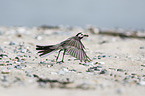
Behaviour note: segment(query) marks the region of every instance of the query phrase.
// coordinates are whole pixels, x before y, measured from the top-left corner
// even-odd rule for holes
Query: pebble
[[[19,65],[15,65],[14,68],[19,69],[24,69]]]
[[[18,53],[18,50],[14,49],[13,51],[14,53]]]
[[[98,64],[100,62],[96,62],[93,64]]]
[[[137,75],[135,73],[131,73],[131,75]]]
[[[4,58],[2,57],[8,57],[8,55],[2,54],[0,54],[0,57]]]
[[[11,67],[7,67],[7,69],[13,69]]]
[[[28,71],[26,71],[24,72],[29,74],[31,72]]]
[[[57,75],[57,73],[55,72],[50,72],[50,74]],[[58,74],[62,74],[60,73],[62,72],[58,73]]]
[[[76,72],[76,70],[74,69],[70,69],[72,70],[68,70],[71,71]]]
[[[127,80],[132,77],[130,75],[126,75],[128,76],[125,76],[124,80]]]
[[[117,70],[114,68],[109,68],[111,70],[115,70],[113,71]]]
[[[104,65],[106,63],[104,62],[99,62],[100,65]]]
[[[62,71],[67,72],[69,72],[69,70],[65,68],[63,68]]]
[[[140,49],[144,49],[143,45],[142,47],[141,45]]]
[[[7,64],[4,63],[0,64],[0,66],[7,66],[5,65]]]
[[[15,45],[16,43],[12,41],[8,44],[11,45]]]
[[[95,57],[93,57],[93,60],[98,59]]]
[[[35,77],[31,74],[26,74],[26,76],[31,77]]]
[[[102,68],[102,66],[97,66],[97,68]]]
[[[108,71],[106,69],[102,69],[100,73],[100,74],[104,74]]]
[[[6,63],[9,63],[9,61],[6,61]]]
[[[22,37],[22,35],[21,34],[17,34],[17,37]]]
[[[24,27],[18,27],[17,30],[18,33],[22,33],[23,34],[27,33],[26,28]]]
[[[141,76],[144,77],[145,77],[145,75]]]
[[[19,57],[15,57],[15,59],[19,60]]]
[[[21,53],[26,53],[27,51],[27,49],[23,49],[22,48]]]
[[[141,70],[145,70],[145,69],[141,69]]]
[[[100,71],[101,70],[97,68],[93,69],[96,71]]]
[[[117,71],[123,72],[125,70],[121,69],[117,69]]]
[[[40,40],[42,40],[42,37],[40,36],[36,36],[35,39]]]
[[[63,64],[63,62],[56,62],[59,64]],[[52,60],[50,61],[54,62],[56,61]]]
[[[98,59],[101,59],[99,56]]]
[[[127,73],[125,73],[125,75],[130,75]]]
[[[145,81],[140,81],[139,84],[145,86]]]
[[[40,61],[39,65],[40,64],[45,64],[45,61]]]
[[[99,54],[98,59],[105,58],[107,56],[105,55],[100,55]]]
[[[10,72],[11,71],[7,71],[3,70],[2,72],[1,70],[1,74],[9,74]]]
[[[52,65],[47,65],[48,68],[52,67],[50,66]]]
[[[78,63],[85,66],[90,66],[94,65],[94,62],[88,62],[86,63]]]
[[[111,76],[113,76],[112,72],[110,75]]]
[[[144,65],[140,65],[143,67],[145,67],[145,64],[142,64]]]
[[[26,58],[23,58],[20,60],[25,61],[26,61]]]
[[[7,80],[7,76],[6,75],[2,75],[4,76],[0,79],[4,82],[8,81]]]
[[[67,70],[69,69],[63,68],[61,68],[63,69],[59,71],[58,74],[65,74],[71,71]]]
[[[95,72],[93,70],[89,68],[86,72]]]

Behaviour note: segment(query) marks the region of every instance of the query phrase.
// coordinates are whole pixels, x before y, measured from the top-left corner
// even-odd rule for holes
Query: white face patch
[[[83,34],[79,34],[78,37],[83,37]]]

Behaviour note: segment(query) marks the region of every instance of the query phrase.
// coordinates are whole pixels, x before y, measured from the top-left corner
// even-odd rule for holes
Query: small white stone
[[[99,64],[104,65],[106,63],[104,62],[99,62]]]
[[[54,72],[50,72],[50,74],[53,74],[54,75],[58,73]]]
[[[40,40],[42,40],[42,37],[40,36],[36,36],[35,39]]]
[[[139,81],[139,84],[145,86],[145,81],[141,81],[140,83]]]
[[[63,68],[62,71],[67,72],[69,72],[69,70],[65,68]]]
[[[50,65],[46,66],[49,68],[52,66]]]
[[[21,51],[22,53],[26,53],[27,51],[27,49],[22,49]]]
[[[26,29],[24,27],[21,27],[17,28],[18,33],[25,33]]]

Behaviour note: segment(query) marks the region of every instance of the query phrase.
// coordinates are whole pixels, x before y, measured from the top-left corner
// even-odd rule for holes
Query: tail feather
[[[45,46],[36,45],[37,49],[36,47],[36,50],[46,50],[54,46],[55,45]]]
[[[54,46],[55,45],[45,46],[36,45],[36,50],[38,50],[39,56],[43,56],[55,50],[56,50]]]

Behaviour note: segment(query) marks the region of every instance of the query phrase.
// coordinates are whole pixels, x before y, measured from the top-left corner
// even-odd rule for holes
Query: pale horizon
[[[0,19],[0,26],[31,26],[52,25],[62,25],[79,26],[94,25],[100,27],[112,28],[117,27],[124,28],[145,29],[145,5],[144,7],[145,1],[143,0],[132,0],[134,1],[128,0],[107,0],[109,1],[103,0],[72,0],[74,1],[66,0],[42,0],[44,1],[36,0],[7,0],[0,0],[1,1],[0,6],[0,10],[1,14]]]

